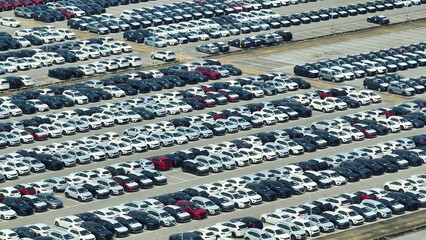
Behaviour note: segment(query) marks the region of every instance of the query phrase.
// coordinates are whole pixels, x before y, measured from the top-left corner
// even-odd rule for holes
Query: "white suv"
[[[156,59],[160,59],[164,61],[174,61],[176,57],[174,52],[165,50],[164,51],[160,51],[152,52],[151,57],[151,58]]]

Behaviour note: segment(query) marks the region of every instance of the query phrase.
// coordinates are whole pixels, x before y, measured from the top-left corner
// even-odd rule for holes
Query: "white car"
[[[346,184],[347,182],[346,178],[340,175],[334,171],[332,170],[324,170],[319,172],[328,179],[331,180],[333,185],[340,186]]]
[[[76,133],[76,127],[64,121],[55,121],[52,125],[61,130],[62,134],[67,135],[71,135]]]
[[[96,59],[94,58],[99,58],[101,56],[100,52],[88,46],[84,47],[83,47],[78,50],[82,51],[84,53],[88,54],[89,58]]]
[[[312,100],[309,106],[310,106],[311,109],[321,111],[325,113],[332,112],[335,110],[336,105],[333,103],[329,101],[323,100]]]
[[[62,131],[56,127],[52,125],[48,124],[42,124],[38,126],[42,131],[46,132],[50,138],[62,137]]]
[[[172,51],[165,50],[161,50],[161,51],[152,52],[151,54],[151,58],[156,59],[160,59],[164,61],[174,61],[176,58],[175,53]]]
[[[26,165],[19,161],[8,161],[7,160],[6,165],[10,167],[14,170],[20,175],[26,175],[30,174],[30,168]]]
[[[320,234],[320,230],[319,227],[314,225],[311,221],[306,219],[297,218],[293,220],[292,221],[292,222],[307,232],[309,236],[315,236]]]
[[[252,112],[252,116],[256,118],[261,119],[264,123],[266,125],[271,125],[276,124],[276,118],[273,116],[267,113],[258,111],[253,113]]]
[[[37,55],[32,56],[33,59],[40,62],[43,67],[51,66],[53,64],[53,60],[45,55],[41,55],[35,54]]]
[[[55,218],[54,222],[55,226],[62,227],[67,229],[71,227],[80,226],[84,221],[80,218],[76,216],[71,215],[69,216]]]
[[[45,183],[40,181],[41,182],[34,182],[29,184],[36,190],[36,193],[53,193],[53,190],[51,186]]]
[[[341,129],[341,130],[351,136],[353,140],[363,140],[364,138],[364,134],[354,127],[344,127],[342,128]]]
[[[86,104],[90,101],[89,100],[87,96],[85,96],[78,91],[76,90],[65,90],[62,94],[74,101],[77,104]]]
[[[102,86],[104,87],[100,87],[104,90],[110,93],[114,97],[118,98],[120,97],[124,97],[126,95],[124,91],[117,87],[113,86]]]
[[[30,134],[24,130],[20,129],[13,129],[10,133],[21,140],[22,143],[27,143],[34,142],[34,137]]]
[[[30,47],[32,45],[31,42],[26,39],[27,38],[21,37],[15,37],[15,41],[16,40],[20,43],[22,47]]]
[[[68,40],[73,39],[77,38],[76,37],[75,33],[74,33],[68,29],[62,28],[58,29],[56,29],[56,32],[62,36],[66,39]]]
[[[71,228],[67,229],[68,233],[70,233],[75,239],[84,240],[91,240],[96,238],[95,235],[91,234],[87,229],[76,226],[74,227],[69,227]]]
[[[20,76],[22,83],[23,81],[24,86],[34,86],[35,83],[33,78],[27,75],[20,75],[19,78]]]
[[[306,192],[307,191],[314,191],[318,189],[318,187],[317,183],[313,181],[308,177],[304,175],[300,174],[292,174],[288,177],[291,179],[304,186]]]
[[[12,187],[5,187],[0,189],[0,193],[1,193],[6,197],[16,197],[20,198],[21,197],[21,193],[16,189]]]
[[[272,213],[266,213],[261,215],[260,219],[262,222],[274,225],[280,221],[289,221],[293,218],[285,213],[278,212],[274,212]]]
[[[378,123],[385,126],[386,127],[391,131],[389,132],[395,133],[393,132],[398,132],[402,129],[401,128],[400,124],[397,123],[391,120],[387,119],[380,119],[376,121],[378,122],[376,123]]]
[[[1,103],[0,107],[5,110],[9,112],[13,116],[18,116],[22,115],[22,110],[15,105],[15,104],[7,102],[6,102],[2,104]]]
[[[343,216],[347,219],[348,219],[352,226],[353,225],[362,225],[364,222],[364,218],[356,212],[354,210],[344,207],[340,208],[339,207],[336,211],[337,213],[342,215]]]
[[[7,206],[4,204],[0,203],[0,216],[1,218],[6,220],[15,218],[17,215],[15,211],[11,209]]]
[[[273,236],[278,240],[287,240],[291,239],[291,238],[290,234],[284,231],[281,227],[275,226],[267,226],[263,228],[263,230]]]
[[[235,191],[231,190],[232,191],[223,191],[219,194],[222,196],[226,197],[229,201],[233,202],[236,207],[241,208],[247,208],[251,206],[250,199]]]
[[[6,17],[2,17],[4,18],[0,18],[0,24],[4,26],[8,26],[11,27],[16,28],[21,26],[21,23],[15,19],[14,18]]]
[[[334,97],[327,97],[325,100],[325,101],[330,103],[331,105],[335,105],[335,109],[342,110],[346,110],[348,106],[347,107],[347,103],[343,102],[341,99]]]
[[[382,101],[382,100],[381,96],[376,93],[376,92],[369,90],[361,90],[359,93],[366,96],[370,99],[372,103],[378,103]]]
[[[70,52],[76,56],[79,61],[84,61],[89,59],[89,54],[80,50],[70,50]]]
[[[302,94],[296,94],[298,95],[294,95],[289,98],[291,98],[295,100],[301,104],[306,106],[309,105],[310,101],[311,101],[306,95]]]
[[[253,94],[255,96],[253,97],[259,98],[264,96],[264,91],[257,87],[258,86],[250,85],[245,85],[244,84],[243,89]]]
[[[4,229],[0,230],[0,239],[5,240],[18,240],[22,238],[19,238],[18,234],[10,229]]]
[[[63,57],[57,53],[53,52],[50,52],[46,53],[46,55],[48,58],[51,58],[54,64],[61,64],[65,63],[65,61],[64,57]]]
[[[352,92],[354,93],[349,93],[347,96],[352,98],[357,101],[362,105],[367,105],[371,103],[371,101],[370,97],[367,96],[358,92]]]
[[[393,121],[397,124],[399,124],[403,130],[408,130],[412,128],[413,126],[413,124],[405,118],[404,118],[400,116],[392,116],[388,118],[388,120]]]
[[[387,182],[384,185],[384,190],[389,191],[394,191],[405,192],[408,190],[413,190],[415,186],[416,185],[414,185],[408,181],[404,180],[395,180]]]
[[[277,109],[265,108],[264,108],[259,112],[263,112],[273,116],[276,120],[278,122],[284,122],[288,120],[289,118],[290,117],[286,114]]]
[[[25,61],[30,65],[31,69],[35,69],[43,67],[42,66],[42,62],[31,57],[23,57],[25,58],[20,58]],[[26,76],[28,75],[24,75],[22,76]]]

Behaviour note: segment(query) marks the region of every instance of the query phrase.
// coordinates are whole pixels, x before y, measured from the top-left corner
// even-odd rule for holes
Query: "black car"
[[[188,232],[172,234],[169,236],[169,240],[202,240],[203,238],[198,234],[194,231],[195,232]]]
[[[186,213],[182,208],[175,206],[166,206],[162,209],[167,212],[176,219],[177,222],[180,223],[190,222],[191,220],[191,219],[190,215],[188,215],[182,216],[182,214]]]
[[[101,220],[99,218],[98,222],[94,222],[86,221],[84,222],[79,226],[87,230],[92,234],[98,239],[111,240],[113,240],[113,233],[105,228],[104,226],[99,223],[97,223]]]
[[[373,120],[366,119],[362,121],[361,120],[361,124],[365,124],[366,125],[370,128],[375,130],[376,131],[378,135],[384,135],[388,134],[389,130],[388,128],[382,125],[377,123],[377,122]]]
[[[325,212],[321,215],[330,221],[330,222],[334,224],[336,228],[343,229],[345,229],[350,227],[350,223],[349,220],[343,221],[341,220],[344,220],[343,216],[334,212],[328,211]]]
[[[360,103],[354,99],[350,97],[346,96],[339,96],[336,98],[338,98],[342,101],[346,103],[348,106],[348,107],[352,108],[356,108],[360,107]]]
[[[153,197],[153,199],[155,199],[159,201],[165,205],[175,205],[176,201],[177,203],[176,199],[175,199],[169,195],[165,194],[166,195],[162,195]]]
[[[191,105],[191,107],[195,110],[201,110],[205,108],[205,105],[202,103],[193,98],[186,98],[182,99],[182,101],[190,105]]]
[[[82,213],[76,214],[76,216],[87,222],[96,222],[100,220],[100,218],[96,215],[93,213],[89,212],[86,212]]]
[[[71,107],[75,106],[75,105],[74,101],[73,101],[67,97],[63,95],[57,95],[53,96],[50,96],[53,98],[61,102],[64,107]]]
[[[294,141],[299,145],[303,147],[305,152],[313,152],[317,150],[316,146],[313,144],[309,143],[306,139],[302,138],[294,138],[293,141]]]
[[[97,223],[101,224],[105,229],[113,233],[114,236],[119,238],[122,237],[126,237],[130,234],[129,233],[128,229],[123,231],[119,231],[119,229],[125,229],[123,225],[120,223],[114,223],[112,222],[108,219],[103,219],[101,218]]]
[[[252,217],[242,217],[240,218],[236,218],[229,220],[232,222],[243,222],[246,226],[248,228],[257,228],[262,229],[263,227],[263,223],[259,219]]]
[[[142,188],[152,188],[153,186],[153,181],[146,181],[151,179],[142,174],[129,173],[126,175],[134,181],[134,182],[138,183],[139,187]]]
[[[353,172],[359,174],[360,177],[363,178],[367,178],[371,177],[371,170],[370,170],[366,168],[361,164],[356,162],[352,162],[344,161],[343,163],[342,161],[341,167],[343,167],[349,169]]]
[[[397,149],[393,151],[393,155],[394,154],[398,155],[409,162],[410,166],[421,166],[423,163],[422,159],[414,153],[408,150]]]
[[[215,136],[220,136],[225,135],[226,131],[225,128],[224,128],[220,126],[216,123],[207,122],[203,122],[202,125],[206,126],[208,129],[212,131]]]
[[[186,193],[192,197],[198,196],[207,198],[209,194],[204,190],[200,188],[196,188],[191,187],[187,188],[183,190],[182,191]]]
[[[252,190],[261,196],[263,201],[273,201],[277,199],[277,193],[271,190],[266,186],[262,184],[254,183],[250,183],[245,186],[245,187]]]
[[[56,68],[54,69],[50,69],[48,72],[48,76],[56,78],[60,80],[68,80],[72,78],[72,72],[70,71],[66,68]]]
[[[31,215],[34,213],[34,209],[22,199],[21,198],[11,197],[7,197],[3,199],[2,203],[4,204],[16,212],[18,216],[26,216]]]
[[[41,162],[45,165],[46,169],[51,170],[61,170],[63,169],[63,165],[62,162],[51,155],[49,154],[37,154],[37,156],[35,158]]]
[[[375,214],[371,214],[372,210],[372,209],[362,205],[352,205],[348,206],[348,208],[353,210],[364,218],[366,222],[370,222],[378,220],[377,219],[377,215],[374,211]]]
[[[142,211],[135,210],[129,212],[128,215],[140,223],[144,226],[144,229],[153,230],[160,228],[160,222],[152,217],[151,216],[149,213]]]
[[[54,96],[42,95],[41,94],[38,98],[39,100],[47,105],[48,105],[49,109],[59,109],[63,107],[63,103],[55,98]]]
[[[405,210],[410,211],[414,211],[418,209],[419,209],[419,203],[415,200],[413,200],[410,196],[405,193],[395,192],[390,192],[385,196],[391,198],[397,201],[401,204],[405,206]]]
[[[257,133],[253,135],[257,137],[262,141],[263,144],[270,142],[274,142],[276,141],[276,137],[272,134],[271,133],[261,132],[262,133]]]
[[[384,205],[392,211],[392,214],[401,214],[405,213],[405,206],[404,208],[400,207],[398,207],[398,205],[401,206],[401,204],[397,201],[396,200],[391,198],[388,198],[384,197],[386,198],[381,198],[376,201],[378,201]]]
[[[376,161],[371,161],[370,159],[358,158],[353,161],[361,164],[366,168],[370,170],[371,170],[372,174],[375,175],[381,175],[383,174],[385,170],[384,167],[383,167],[375,162]]]
[[[325,140],[329,146],[338,146],[341,144],[340,139],[332,135],[326,131],[322,130],[314,130],[312,133],[320,137],[320,138]]]
[[[98,199],[102,199],[110,197],[109,196],[109,192],[104,190],[100,185],[89,183],[91,182],[88,182],[83,185],[84,189],[85,187],[91,194],[92,192],[93,197]]]
[[[19,237],[22,238],[33,238],[37,237],[37,233],[31,229],[27,227],[17,227],[19,228],[14,228],[11,230],[18,234]]]
[[[388,18],[384,16],[380,16],[376,15],[377,16],[372,16],[367,18],[367,22],[383,25],[386,25],[390,23],[389,18]]]
[[[300,78],[295,77],[293,78],[288,78],[292,81],[298,84],[300,90],[301,89],[309,89],[311,88],[311,84],[308,82]]]
[[[36,112],[36,108],[32,105],[28,104],[25,100],[12,100],[11,102],[17,106],[17,107],[21,109],[24,114],[32,114]]]
[[[117,221],[129,230],[130,233],[141,233],[143,230],[143,226],[134,219],[130,217],[126,216],[120,216],[115,218],[116,222]]]
[[[313,205],[314,205],[320,209],[322,213],[323,212],[328,211],[332,211],[333,209],[333,205],[332,207],[331,203],[324,201],[320,201],[316,200],[311,202],[309,203]]]
[[[35,212],[44,212],[48,210],[48,205],[37,197],[32,195],[23,195],[21,198],[25,203],[29,205],[33,208]]]
[[[379,165],[383,167],[385,172],[392,173],[397,172],[398,170],[398,165],[394,164],[388,160],[383,158],[379,158],[377,159],[372,159],[372,161]]]
[[[345,177],[348,182],[354,182],[359,181],[360,177],[359,174],[353,172],[349,169],[344,167],[336,167],[338,168],[333,168],[333,172],[334,171],[340,175],[344,177]]]
[[[412,123],[413,127],[416,128],[420,128],[424,127],[425,124],[426,123],[420,120],[416,117],[415,116],[410,114],[407,114],[405,115],[400,116],[404,118],[407,120]]]
[[[264,185],[277,194],[277,197],[282,198],[284,198],[291,197],[292,193],[292,190],[283,185],[281,182],[277,181],[268,180],[264,180],[259,183]]]
[[[307,77],[311,78],[315,78],[318,77],[319,71],[315,69],[311,66],[307,65],[296,65],[293,70],[295,75]]]

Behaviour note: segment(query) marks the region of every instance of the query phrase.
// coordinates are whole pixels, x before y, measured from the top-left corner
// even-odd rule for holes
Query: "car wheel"
[[[326,113],[326,109],[324,108],[323,107],[322,112]]]
[[[100,34],[100,31],[98,29],[97,34],[101,35]]]
[[[114,193],[111,189],[109,192],[109,195],[113,195]]]
[[[191,219],[195,219],[195,215],[194,214],[190,214],[191,218]]]
[[[65,197],[68,198],[69,198],[69,194],[67,193],[65,193]]]
[[[55,186],[53,189],[53,193],[54,191],[55,193],[59,191],[58,190]]]
[[[330,80],[334,83],[337,81],[335,80],[337,79],[333,78]]]
[[[389,91],[389,93],[391,93],[392,95],[393,92],[391,88]]]
[[[399,192],[402,193],[405,191],[403,189],[399,189]]]
[[[165,62],[167,61],[167,60],[164,56],[162,60]]]
[[[55,224],[55,226],[59,227],[59,224],[56,220],[54,224]]]
[[[80,197],[79,196],[77,200],[80,202],[82,202],[82,198]]]
[[[319,77],[320,80],[323,80],[323,76],[321,74]]]
[[[312,130],[316,130],[316,128],[313,124],[311,127]]]
[[[368,89],[368,85],[364,85],[364,88],[367,89]]]
[[[267,221],[263,218],[261,218],[261,221],[264,223]]]

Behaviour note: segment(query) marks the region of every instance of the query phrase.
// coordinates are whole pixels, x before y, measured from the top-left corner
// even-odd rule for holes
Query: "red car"
[[[36,190],[30,185],[26,184],[19,184],[13,187],[18,190],[21,194],[22,195],[32,195],[36,194]]]
[[[213,111],[208,113],[206,114],[208,114],[214,118],[215,119],[227,119],[227,117],[224,113],[217,111]]]
[[[193,97],[193,98],[202,103],[205,104],[206,107],[212,107],[216,105],[216,101],[213,99],[212,99],[207,96],[200,95],[196,95],[194,96]]]
[[[374,193],[366,191],[358,191],[354,193],[354,194],[358,196],[358,198],[362,201],[366,199],[368,199],[377,200],[378,198]]]
[[[239,12],[243,11],[243,8],[235,3],[233,3],[227,2],[229,3],[224,3],[225,5],[232,9],[234,9],[232,10],[236,13],[240,13]]]
[[[405,54],[403,53],[407,53],[407,50],[402,48],[389,48],[392,50],[396,51],[398,54],[403,55]]]
[[[386,116],[386,118],[388,118],[392,116],[395,116],[396,115],[395,111],[389,108],[380,108],[377,110],[379,110],[383,111]]]
[[[25,132],[26,131],[33,136],[36,141],[46,140],[48,138],[48,134],[44,132],[37,127],[36,127],[29,126],[25,128]]]
[[[211,85],[204,85],[200,86],[203,90],[205,93],[210,92],[216,92],[216,89]]]
[[[356,124],[353,126],[359,130],[359,131],[363,133],[366,138],[372,138],[377,136],[377,131],[373,129],[367,125],[363,124]]]
[[[0,8],[1,6],[4,10],[8,11],[6,10],[11,10],[13,9],[13,5],[8,2],[4,0],[0,0]]]
[[[213,69],[208,67],[198,67],[194,70],[200,72],[204,75],[208,77],[209,79],[214,80],[219,79],[221,76],[221,74]]]
[[[238,2],[231,2],[237,6],[241,7],[243,9],[241,10],[247,12],[251,10],[251,8],[248,8],[241,3],[243,3],[245,2],[240,3]]]
[[[154,156],[156,157],[152,157],[148,160],[151,160],[154,165],[155,169],[158,170],[168,170],[172,168],[172,161],[168,158],[164,156]]]
[[[139,189],[139,185],[130,178],[126,176],[117,176],[112,179],[119,184],[119,185],[123,187],[126,192],[131,192],[138,191]]]
[[[328,97],[333,97],[333,95],[330,91],[326,90],[316,90],[315,92],[319,95],[321,99],[324,99]]]
[[[23,3],[18,0],[8,0],[8,1],[13,7],[14,8],[22,7],[23,5]]]
[[[31,6],[36,4],[30,0],[20,0],[20,1],[23,5],[24,6]]]
[[[191,201],[183,200],[178,200],[175,205],[181,208],[185,211],[190,214],[192,219],[196,219],[198,220],[202,219],[207,218],[207,211],[204,209],[199,207],[198,205]]]
[[[235,93],[230,90],[225,89],[221,89],[220,91],[219,89],[219,94],[220,94],[228,99],[228,101],[232,102],[236,102],[240,100],[240,99],[239,95]]]
[[[5,197],[1,192],[0,194],[0,201],[1,203],[4,199]]]
[[[74,18],[77,16],[69,10],[65,8],[56,8],[56,10],[67,18],[69,19],[70,18]]]
[[[42,0],[29,0],[32,2],[36,5],[42,4],[45,2]]]

